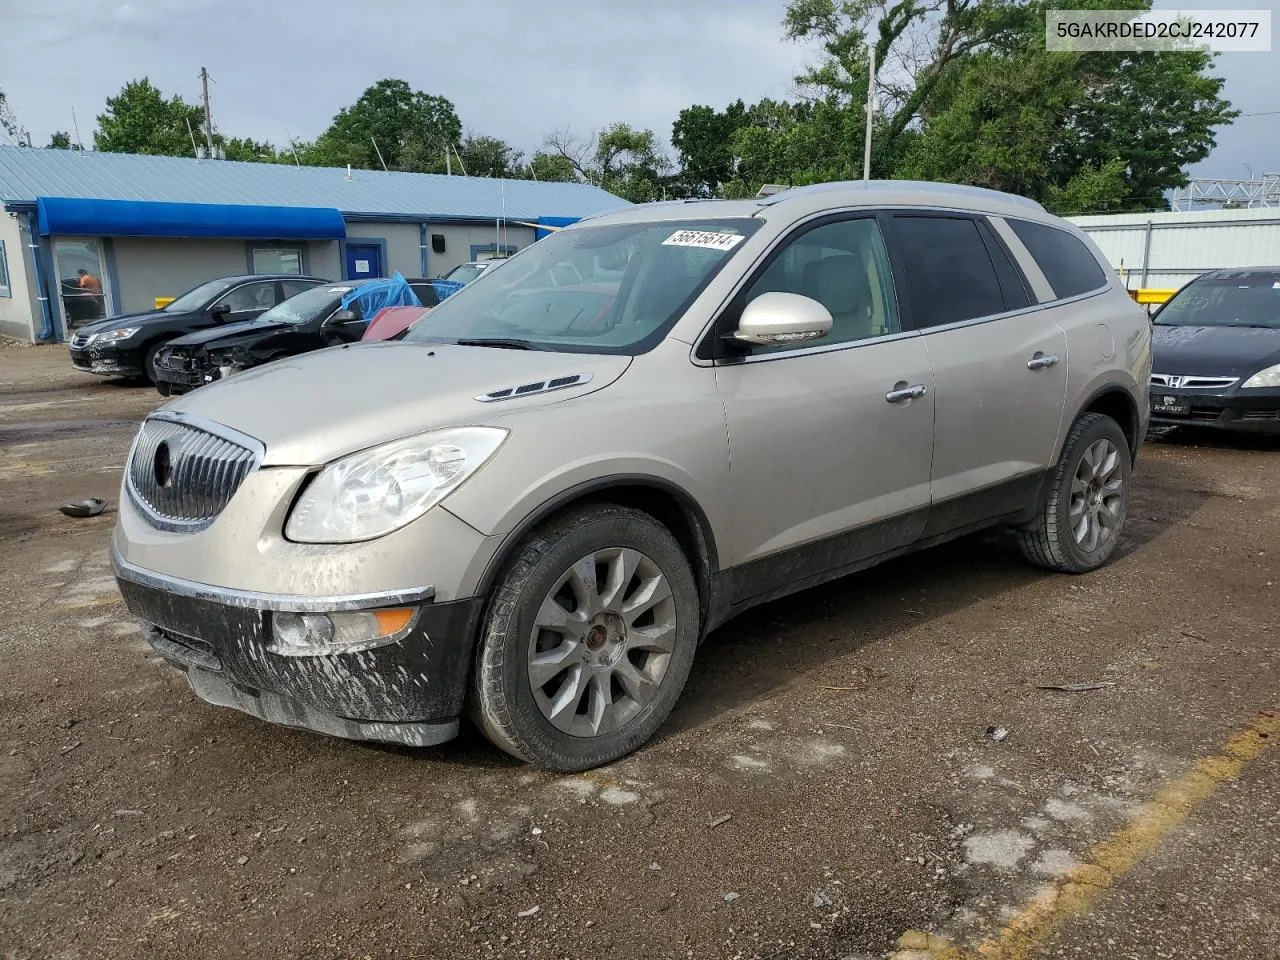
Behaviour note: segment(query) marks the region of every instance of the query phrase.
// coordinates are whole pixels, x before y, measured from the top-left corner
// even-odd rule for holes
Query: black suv
[[[77,370],[111,377],[143,378],[155,382],[155,358],[161,347],[173,339],[206,328],[253,319],[289,297],[327,281],[310,276],[262,274],[226,277],[206,282],[185,293],[158,311],[117,316],[84,325],[76,329],[69,344],[72,363]]]
[[[260,364],[333,345],[359,341],[373,316],[363,317],[356,301],[346,310],[340,309],[345,295],[367,284],[378,283],[379,279],[327,283],[313,287],[246,322],[200,331],[174,340],[155,356],[153,381],[162,396],[176,395]],[[422,306],[433,307],[440,302],[432,281],[417,278],[406,280]]]

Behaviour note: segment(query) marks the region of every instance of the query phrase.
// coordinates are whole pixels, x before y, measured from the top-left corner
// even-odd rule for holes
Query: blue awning
[[[536,223],[554,227],[564,227],[577,222],[582,218],[574,217],[539,216]],[[541,239],[554,231],[538,229],[535,232],[535,240]]]
[[[339,210],[332,208],[289,207],[108,200],[60,197],[37,197],[40,234],[44,236],[64,235],[302,240],[306,239],[323,240],[341,239],[346,236],[345,223]]]

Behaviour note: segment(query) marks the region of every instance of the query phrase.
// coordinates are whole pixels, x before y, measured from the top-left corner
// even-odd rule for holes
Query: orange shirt
[[[101,282],[91,274],[84,274],[79,281],[79,287],[94,295],[100,295],[102,292]]]

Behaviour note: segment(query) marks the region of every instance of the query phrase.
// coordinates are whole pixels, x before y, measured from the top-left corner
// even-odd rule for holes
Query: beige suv
[[[935,184],[878,181],[797,188],[759,200],[639,205],[586,221],[543,239],[449,298],[400,342],[343,346],[266,365],[173,402],[145,421],[130,453],[112,551],[120,589],[153,643],[204,701],[336,736],[427,746],[454,737],[464,710],[506,752],[549,769],[576,770],[613,760],[647,741],[677,701],[702,637],[745,609],[935,543],[998,524],[1013,529],[1030,561],[1064,573],[1093,570],[1113,555],[1126,518],[1130,471],[1149,418],[1150,326],[1086,237],[1033,202],[995,192]]]

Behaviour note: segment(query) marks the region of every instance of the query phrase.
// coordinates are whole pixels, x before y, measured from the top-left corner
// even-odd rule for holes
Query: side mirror
[[[743,311],[737,329],[732,335],[733,339],[745,343],[769,346],[814,340],[827,336],[833,325],[832,315],[823,304],[809,297],[785,292],[769,292],[760,295],[750,302]]]
[[[349,324],[356,322],[361,322],[360,319],[354,311],[347,309],[345,310],[339,310],[332,314],[326,323],[327,326],[339,326]]]
[[[231,312],[231,304],[224,302],[216,304],[210,308],[210,314],[216,319],[220,319],[228,316]]]
[[[331,345],[360,340],[366,328],[366,324],[354,311],[348,309],[336,311],[324,322],[321,329],[321,339],[327,345]]]

